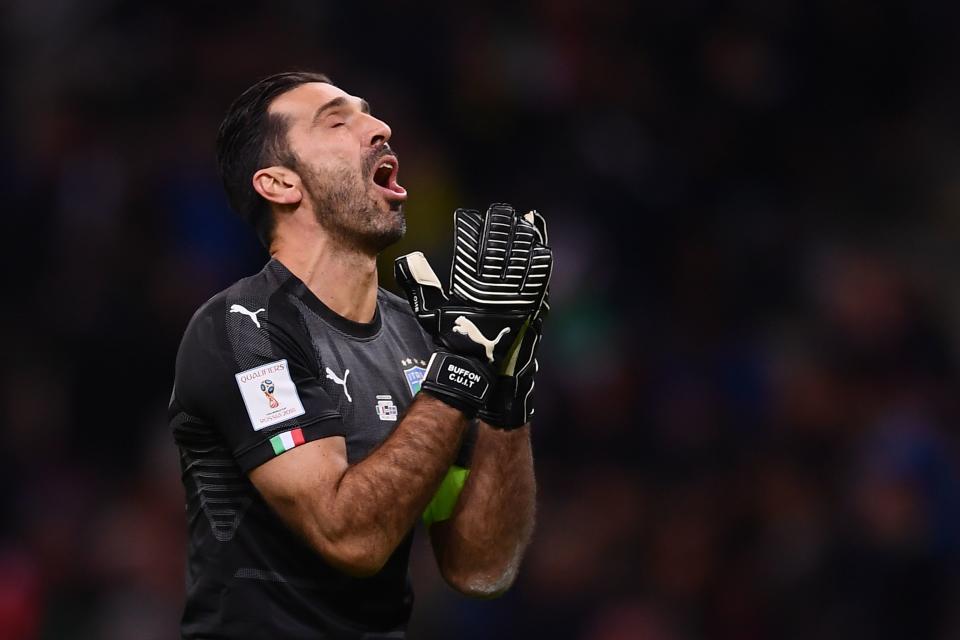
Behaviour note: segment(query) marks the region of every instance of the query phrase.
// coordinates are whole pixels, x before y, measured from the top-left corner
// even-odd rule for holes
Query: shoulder
[[[196,312],[188,325],[188,333],[192,327],[205,321],[215,320],[222,324],[232,320],[241,326],[248,325],[261,329],[271,310],[286,299],[285,291],[291,276],[272,260],[258,273],[239,280],[210,298]]]
[[[205,351],[210,349],[231,351],[243,345],[251,346],[268,341],[271,335],[285,332],[290,316],[288,297],[286,292],[289,276],[284,270],[276,268],[276,263],[271,261],[258,273],[242,279],[216,294],[199,307],[187,325],[181,345],[181,352],[197,346]]]

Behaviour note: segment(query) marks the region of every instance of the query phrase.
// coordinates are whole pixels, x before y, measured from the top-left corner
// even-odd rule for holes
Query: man
[[[419,253],[398,260],[397,275],[413,306],[377,287],[376,255],[403,235],[406,192],[397,181],[399,163],[389,144],[391,129],[372,115],[366,102],[345,92],[318,73],[284,73],[265,79],[244,92],[231,107],[218,133],[218,160],[230,204],[253,225],[272,257],[263,270],[218,294],[200,308],[187,327],[178,355],[169,418],[181,456],[189,529],[187,596],[181,632],[187,638],[403,638],[413,600],[406,569],[414,524],[424,513],[440,572],[453,588],[474,598],[500,595],[511,585],[533,528],[535,489],[528,423],[539,325],[551,262],[541,219],[498,206],[485,215],[457,210],[459,264],[449,295]]]

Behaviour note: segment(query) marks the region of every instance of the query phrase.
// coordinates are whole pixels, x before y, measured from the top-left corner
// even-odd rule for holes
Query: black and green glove
[[[549,313],[549,285],[539,310],[532,315],[521,338],[519,346],[504,370],[500,372],[486,401],[479,413],[479,418],[492,426],[508,430],[518,428],[528,423],[534,413],[533,394],[538,363],[536,355],[541,339],[543,322]],[[523,216],[527,221],[532,223],[537,230],[539,243],[549,245],[545,219],[536,211],[531,211]]]
[[[439,346],[428,364],[422,388],[473,417],[489,398],[494,377],[514,368],[531,319],[540,312],[552,269],[552,251],[538,239],[542,237],[532,220],[521,217],[508,205],[494,204],[484,215],[474,210],[459,209],[454,213],[455,249],[448,294],[422,253],[416,252],[397,258],[395,265],[396,280],[404,291],[419,322]]]

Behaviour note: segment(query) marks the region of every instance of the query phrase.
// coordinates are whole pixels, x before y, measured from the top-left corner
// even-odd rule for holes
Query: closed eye
[[[340,127],[345,125],[345,122],[338,122],[332,125],[331,124],[331,128],[335,128]]]

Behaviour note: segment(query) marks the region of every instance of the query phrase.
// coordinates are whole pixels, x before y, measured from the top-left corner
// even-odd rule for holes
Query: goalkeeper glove
[[[416,252],[397,258],[394,275],[404,291],[419,322],[439,346],[429,363],[422,387],[472,417],[488,398],[493,375],[505,372],[515,360],[529,320],[541,307],[552,268],[552,251],[540,242],[537,229],[530,221],[519,217],[509,205],[494,204],[484,215],[474,210],[459,209],[454,213],[455,249],[448,294],[422,253]]]

